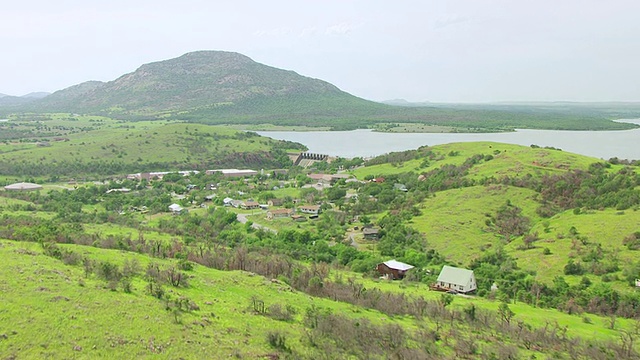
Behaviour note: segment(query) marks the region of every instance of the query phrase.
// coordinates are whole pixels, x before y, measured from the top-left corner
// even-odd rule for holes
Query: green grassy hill
[[[5,141],[0,144],[0,174],[7,176],[28,176],[41,177],[60,176],[69,177],[92,174],[109,175],[146,171],[201,170],[223,167],[237,167],[276,168],[284,166],[289,162],[285,151],[300,151],[305,148],[298,144],[274,140],[253,134],[220,127],[169,121],[135,122],[129,123],[101,117],[59,115],[26,117],[0,124]]]
[[[336,314],[334,328],[323,330],[338,333],[352,321],[373,331],[378,327],[392,332],[396,338],[381,337],[400,348],[383,347],[383,352],[367,354],[367,358],[386,358],[402,348],[404,356],[422,354],[428,358],[455,358],[468,351],[461,348],[471,343],[475,349],[468,355],[489,356],[503,352],[525,357],[564,356],[568,342],[559,340],[554,350],[535,345],[535,349],[518,348],[516,338],[503,330],[475,327],[472,337],[458,337],[460,332],[468,332],[473,324],[459,318],[455,326],[432,317],[388,316],[377,311],[339,301],[313,296],[294,290],[287,284],[247,272],[214,270],[198,266],[188,272],[188,286],[168,287],[165,298],[159,299],[148,293],[144,270],[151,264],[166,268],[177,263],[133,253],[72,245],[60,246],[65,255],[62,261],[45,254],[40,245],[0,240],[0,254],[4,260],[0,266],[0,286],[3,292],[3,310],[0,314],[0,356],[20,358],[114,358],[125,357],[146,358],[266,358],[347,358],[364,356],[356,344],[342,352],[326,341],[310,322],[310,314]],[[632,320],[618,320],[615,330],[607,329],[608,319],[591,315],[591,324],[584,324],[580,318],[552,310],[537,309],[521,304],[511,306],[517,320],[533,329],[544,328],[544,318],[557,329],[567,328],[569,338],[590,342],[616,342],[620,333],[634,329]],[[427,301],[439,302],[442,296],[422,286],[364,280],[365,288],[409,296],[426,296]],[[104,280],[99,270],[94,273],[85,271],[87,260],[99,269],[108,264],[121,268],[135,266],[139,275],[134,275],[127,290]],[[472,306],[477,307],[477,316],[495,314],[498,305],[492,301],[459,297],[450,306],[452,313],[462,314]],[[423,338],[424,343],[415,342],[423,332],[425,336],[445,332],[448,339]],[[187,299],[190,308],[175,309],[175,299]],[[500,336],[502,345],[496,347],[489,339]],[[72,264],[70,254],[77,256],[80,264]],[[276,333],[284,342],[273,341]],[[261,314],[262,301],[267,312]],[[422,349],[429,349],[430,353],[418,353]]]
[[[520,269],[533,274],[533,279],[551,285],[556,277],[566,275],[568,283],[577,284],[585,277],[596,283],[607,283],[624,292],[633,293],[631,281],[637,274],[638,253],[631,237],[640,230],[638,166],[625,168],[621,165],[604,163],[600,160],[557,150],[486,142],[439,145],[406,152],[385,155],[369,161],[369,165],[352,171],[359,179],[385,177],[392,182],[404,182],[417,193],[427,191],[431,194],[416,205],[420,215],[411,217],[407,225],[423,234],[428,248],[435,250],[451,263],[468,268],[474,260],[502,250],[514,259]],[[565,267],[571,262],[579,265],[575,273]],[[517,222],[522,222],[522,230],[514,230]],[[499,218],[506,213],[511,214],[509,220]],[[616,190],[616,186],[626,183],[623,190]]]

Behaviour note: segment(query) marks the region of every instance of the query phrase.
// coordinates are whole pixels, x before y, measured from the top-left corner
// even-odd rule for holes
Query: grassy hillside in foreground
[[[0,241],[0,255],[5,259],[0,266],[0,286],[3,292],[3,310],[0,314],[0,332],[4,340],[0,343],[0,355],[19,358],[116,358],[120,357],[155,358],[159,357],[193,359],[205,357],[214,358],[318,358],[323,353],[311,343],[313,329],[308,327],[308,309],[319,309],[359,321],[363,326],[378,325],[391,329],[398,325],[405,332],[434,331],[449,334],[434,343],[434,358],[457,358],[462,352],[463,340],[452,338],[459,332],[474,332],[473,345],[477,356],[490,357],[487,339],[498,337],[506,348],[512,344],[508,337],[479,326],[469,329],[463,320],[454,325],[428,318],[416,319],[406,316],[389,317],[375,311],[337,301],[313,297],[291,289],[288,285],[245,272],[212,270],[199,266],[189,272],[189,286],[168,289],[169,298],[185,297],[198,306],[194,309],[175,312],[166,300],[159,300],[145,292],[146,282],[135,277],[129,294],[119,287],[113,288],[94,274],[87,276],[82,265],[66,265],[61,261],[45,255],[38,244]],[[633,329],[633,321],[619,319],[614,329],[608,329],[608,319],[590,315],[590,324],[584,324],[581,318],[552,310],[536,309],[526,305],[511,304],[515,319],[534,328],[546,326],[542,318],[550,322],[546,325],[565,330],[568,337],[601,342],[616,341],[621,331]],[[111,263],[120,267],[135,260],[143,270],[151,262],[165,267],[174,262],[168,260],[152,259],[138,254],[70,245],[64,245],[63,250],[76,253],[99,264]],[[420,296],[437,301],[443,297],[419,285],[405,286],[401,283],[364,280],[366,288]],[[487,300],[460,297],[454,299],[451,308],[461,312],[473,304],[478,307],[478,314],[485,309],[496,311],[498,304]],[[272,314],[261,315],[254,312],[253,299],[262,299],[271,313],[274,303],[293,312],[290,320],[276,320]],[[561,350],[535,346],[535,350],[509,348],[511,354],[532,358],[564,356]],[[276,332],[285,336],[287,348],[275,348],[267,337]],[[348,353],[334,353],[335,358],[350,358]],[[420,348],[429,344],[411,343],[410,347]],[[329,330],[339,332],[340,327]],[[370,354],[374,358],[381,354]]]
[[[287,164],[286,150],[300,150],[305,148],[298,144],[276,140],[222,127],[164,121],[128,123],[99,117],[71,116],[58,114],[43,117],[35,116],[3,123],[0,127],[4,132],[5,143],[0,143],[0,174],[19,176],[75,176],[86,174],[110,175],[135,172],[197,169],[201,171],[221,167],[258,167],[277,168]],[[16,138],[11,138],[11,133],[15,133]]]
[[[252,297],[263,299],[267,307],[273,305],[292,306],[302,314],[306,308],[312,305],[347,315],[355,316],[377,322],[391,320],[379,313],[354,309],[351,305],[318,298],[312,298],[302,293],[291,291],[288,285],[240,272],[224,272],[197,266],[190,274],[188,288],[168,289],[172,296],[186,296],[199,306],[199,310],[181,313],[177,323],[172,312],[166,310],[164,302],[146,294],[144,280],[135,279],[131,293],[109,290],[105,282],[92,276],[86,278],[81,266],[70,266],[43,254],[37,244],[0,241],[0,254],[3,259],[0,284],[3,295],[3,310],[0,314],[0,334],[6,334],[7,338],[0,342],[0,355],[7,356],[14,354],[19,358],[152,358],[161,357],[193,359],[205,357],[214,358],[263,358],[275,352],[267,343],[267,333],[279,330],[285,333],[293,345],[303,340],[303,326],[300,320],[285,322],[254,314],[251,309]],[[143,270],[150,261],[167,266],[172,261],[153,259],[132,253],[125,253],[73,246],[64,246],[96,261],[108,261],[121,265],[126,260],[136,259]],[[393,321],[412,329],[411,323],[398,319]]]

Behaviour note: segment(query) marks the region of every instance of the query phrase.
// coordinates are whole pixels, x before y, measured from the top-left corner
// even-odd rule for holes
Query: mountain
[[[258,124],[322,126],[338,130],[367,128],[376,123],[417,123],[443,126],[460,131],[507,131],[519,128],[578,130],[601,130],[628,129],[636,126],[631,124],[614,123],[601,113],[589,114],[551,109],[536,111],[524,111],[520,109],[452,107],[440,106],[423,103],[419,106],[394,106],[366,100],[352,95],[325,81],[300,75],[293,71],[284,70],[258,63],[240,53],[217,51],[198,51],[185,54],[177,58],[145,64],[133,72],[108,82],[89,81],[56,92],[41,99],[13,99],[0,108],[3,112],[67,112],[102,115],[127,120],[172,119],[213,124]]]
[[[413,107],[417,107],[432,106],[433,104],[429,102],[410,102],[404,99],[393,99],[389,100],[385,100],[380,102],[387,105]]]
[[[21,98],[30,99],[41,99],[51,94],[47,92],[32,92],[25,95],[21,96]]]
[[[231,52],[213,51],[199,51],[186,54],[177,58],[143,65],[135,71],[107,83],[87,82],[54,93],[37,105],[42,108],[79,112],[99,112],[107,110],[127,115],[147,115],[170,111],[200,110],[221,107],[231,107],[235,112],[241,103],[245,108],[247,103],[267,100],[271,101],[288,99],[293,103],[302,99],[315,98],[348,99],[349,102],[359,102],[374,106],[378,104],[354,97],[340,90],[333,85],[324,81],[302,76],[294,72],[275,68],[258,63],[243,55]]]
[[[50,94],[46,92],[34,92],[21,96],[13,96],[4,94],[0,94],[0,107],[17,107],[25,105],[30,103],[36,100],[42,99]]]
[[[35,104],[38,109],[43,109],[49,111],[59,111],[68,112],[78,105],[73,105],[81,102],[82,97],[90,93],[105,84],[104,82],[96,81],[87,81],[53,93],[39,101]]]
[[[0,107],[15,107],[30,103],[37,99],[20,97],[15,96],[5,95],[1,97],[0,98]]]

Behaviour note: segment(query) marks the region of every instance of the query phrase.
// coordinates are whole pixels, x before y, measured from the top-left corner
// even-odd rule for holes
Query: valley
[[[333,157],[304,167],[294,166],[290,157],[306,150],[303,145],[222,127],[165,120],[128,122],[100,116],[58,114],[16,116],[3,124],[0,158],[2,186],[28,181],[42,187],[33,191],[0,191],[0,285],[5,306],[0,312],[0,355],[11,358],[181,357],[292,358],[487,358],[638,358],[639,299],[635,279],[640,277],[640,211],[640,170],[637,161],[601,160],[552,148],[485,142],[453,143],[385,154],[371,159]],[[444,264],[474,270],[478,289],[467,296],[431,290]],[[415,266],[402,280],[382,279],[375,266],[392,259]],[[228,168],[253,169],[254,173],[213,172],[207,170]],[[127,174],[159,172],[136,178]]]

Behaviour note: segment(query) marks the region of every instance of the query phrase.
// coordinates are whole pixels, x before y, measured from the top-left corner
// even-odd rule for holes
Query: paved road
[[[274,233],[277,233],[277,231],[273,229],[263,226],[254,222],[253,224],[252,222],[252,228],[257,229],[261,229],[266,231],[270,231]],[[242,223],[244,224],[248,221],[249,221],[247,217],[248,214],[243,214],[239,213],[238,215],[237,213],[237,220]]]

